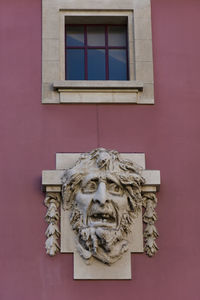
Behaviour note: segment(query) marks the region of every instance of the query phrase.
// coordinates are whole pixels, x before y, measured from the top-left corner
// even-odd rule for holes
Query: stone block
[[[86,279],[91,280],[105,279],[103,280],[109,279],[113,279],[117,280],[124,279],[131,279],[132,276],[131,271],[131,256],[130,252],[126,252],[122,257],[122,258],[112,265],[112,267],[102,263],[96,260],[91,264],[87,265],[76,251],[75,250],[74,257],[74,279]]]
[[[136,62],[141,61],[152,62],[152,44],[151,40],[144,39],[146,40],[135,40],[135,56]]]
[[[59,103],[60,101],[59,94],[54,90],[53,85],[52,83],[43,83],[42,90],[42,95],[43,103]]]
[[[136,76],[137,80],[141,80],[141,77],[144,83],[153,83],[153,62],[136,61]]]
[[[151,41],[152,37],[151,25],[151,21],[150,19],[142,18],[134,18],[135,35],[135,39],[150,39]]]
[[[77,91],[69,92],[65,92],[65,91],[60,93],[60,103],[137,103],[138,101],[138,93],[133,91],[129,91],[123,92],[118,90],[108,91],[104,90],[103,92],[95,91],[96,90],[88,91],[90,90],[85,91],[81,90],[82,91]]]
[[[59,62],[57,61],[45,61],[45,64],[43,61],[43,81],[44,83],[48,83],[50,82],[52,83],[56,80],[54,79],[59,79]]]
[[[43,59],[49,61],[58,61],[59,59],[59,40],[57,39],[44,39],[43,42]]]

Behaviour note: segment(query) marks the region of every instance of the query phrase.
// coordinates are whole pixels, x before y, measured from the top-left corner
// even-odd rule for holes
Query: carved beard
[[[85,260],[89,260],[92,256],[104,263],[109,265],[115,262],[121,258],[124,252],[128,251],[128,242],[125,238],[128,232],[130,232],[130,226],[133,221],[133,216],[130,211],[123,214],[119,225],[117,229],[102,227],[95,227],[85,226],[83,222],[83,217],[81,212],[78,208],[74,208],[71,215],[70,222],[74,231],[76,231],[77,237],[77,248],[80,254]]]

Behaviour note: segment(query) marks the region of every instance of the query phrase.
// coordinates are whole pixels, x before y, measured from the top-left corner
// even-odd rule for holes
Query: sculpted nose
[[[106,184],[104,182],[100,182],[100,183],[96,192],[94,196],[94,202],[96,202],[100,204],[100,205],[104,205],[105,204],[107,200],[106,193]]]

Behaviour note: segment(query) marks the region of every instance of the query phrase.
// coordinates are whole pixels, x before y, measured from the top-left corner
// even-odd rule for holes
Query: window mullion
[[[65,63],[65,80],[69,79],[67,77],[67,66],[68,68],[67,63],[67,24],[65,24],[65,30],[64,34],[65,34],[64,38],[65,44],[65,57],[64,55]]]
[[[88,53],[87,49],[88,51],[87,46],[88,46],[87,43],[87,25],[84,25],[84,47],[85,51],[84,49],[85,55],[85,80],[88,80]]]
[[[109,64],[108,49],[108,25],[106,25],[105,28],[105,55],[106,71],[106,80],[109,80]]]
[[[127,80],[129,80],[129,54],[128,47],[129,49],[128,35],[128,28],[127,26],[126,35],[126,56],[127,70]]]

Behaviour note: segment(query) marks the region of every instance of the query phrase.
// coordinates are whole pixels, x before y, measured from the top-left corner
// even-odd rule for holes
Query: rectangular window
[[[53,1],[42,0],[43,7],[42,46],[42,103],[123,103],[154,104],[153,64],[152,57],[151,9],[150,0],[124,1],[120,1],[120,9],[116,4],[116,0],[103,1],[102,3],[97,1],[91,6],[92,1],[84,2],[82,0],[70,1],[55,0]]]
[[[128,65],[128,50],[127,25],[117,25],[113,24],[111,25],[99,24],[93,25],[89,24],[85,25],[75,24],[66,24],[65,35],[65,53],[66,57],[65,62],[65,79],[68,80],[129,80]]]

